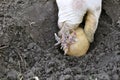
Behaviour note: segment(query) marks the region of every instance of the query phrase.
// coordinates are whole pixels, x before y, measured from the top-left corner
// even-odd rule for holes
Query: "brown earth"
[[[36,76],[41,80],[120,80],[120,0],[103,0],[103,6],[98,28],[95,35],[95,40],[91,45],[87,55],[84,56],[80,58],[72,57],[63,55],[63,52],[58,49],[60,48],[55,48],[54,46],[55,42],[54,35],[55,32],[58,32],[57,23],[57,7],[55,1],[56,0],[0,0],[0,80],[35,80],[32,78]]]

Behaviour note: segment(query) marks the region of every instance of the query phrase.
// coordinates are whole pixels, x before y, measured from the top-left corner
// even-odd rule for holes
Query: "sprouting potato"
[[[90,43],[87,38],[85,32],[84,34],[84,30],[81,28],[79,27],[75,29],[76,36],[75,40],[76,38],[76,41],[68,46],[68,50],[66,54],[69,55],[79,57],[85,55],[89,48]],[[72,33],[71,34],[72,36]]]

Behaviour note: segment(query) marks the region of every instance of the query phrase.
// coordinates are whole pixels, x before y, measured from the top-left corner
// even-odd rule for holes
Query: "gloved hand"
[[[58,34],[61,38],[61,43],[66,41],[68,40],[70,36],[70,32],[77,28],[77,26],[78,28],[81,22],[82,24],[83,18],[85,15],[86,14],[87,14],[86,17],[84,29],[85,35],[86,33],[87,39],[90,41],[88,42],[93,42],[94,38],[94,35],[97,28],[99,17],[101,12],[101,8],[102,0],[56,0],[59,12],[58,13],[58,25],[60,30]],[[68,43],[63,43],[66,44]],[[63,46],[64,48],[64,45]]]

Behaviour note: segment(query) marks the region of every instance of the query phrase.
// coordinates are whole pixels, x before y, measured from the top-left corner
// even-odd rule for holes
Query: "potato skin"
[[[77,41],[74,43],[70,45],[68,50],[67,55],[79,57],[85,55],[87,52],[89,48],[90,44],[90,43],[87,38],[85,34],[83,29],[79,27],[76,29],[75,28],[76,36]]]

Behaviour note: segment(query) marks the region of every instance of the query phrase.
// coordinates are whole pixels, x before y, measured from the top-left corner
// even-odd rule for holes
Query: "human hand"
[[[58,16],[58,25],[60,29],[59,35],[63,35],[61,34],[65,32],[63,31],[69,31],[73,29],[77,28],[82,21],[84,16],[86,15],[84,14],[87,14],[85,23],[85,27],[84,29],[86,34],[89,41],[92,42],[94,39],[94,34],[97,28],[99,17],[101,12],[101,8],[102,0],[56,0],[59,11]],[[65,30],[61,29],[63,28],[67,30]]]
[[[58,35],[61,36],[61,40],[63,40],[63,42],[67,40],[70,40],[65,38],[67,36],[69,37],[70,36],[70,32],[77,28],[82,23],[83,19],[83,18],[85,15],[86,14],[85,24],[84,27],[84,31],[88,40],[90,41],[88,42],[93,42],[94,38],[95,31],[96,31],[99,19],[100,14],[101,12],[101,8],[102,0],[56,0],[59,12],[58,13],[58,25],[60,30]]]

